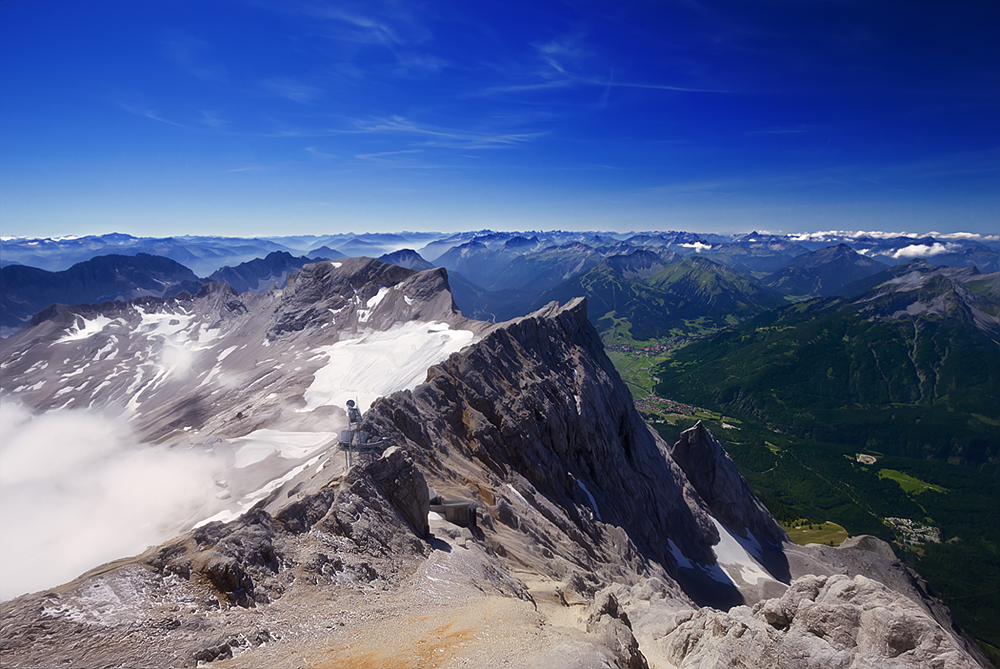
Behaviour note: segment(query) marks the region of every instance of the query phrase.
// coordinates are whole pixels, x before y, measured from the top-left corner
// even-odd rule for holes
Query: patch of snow
[[[110,352],[105,359],[110,360],[115,358],[117,354],[117,350],[113,350],[119,341],[116,335],[110,335],[106,344],[100,349],[96,353],[93,360],[98,362],[103,354]]]
[[[515,496],[518,499],[526,506],[530,507],[531,506],[527,500],[509,483],[505,485]]]
[[[194,339],[199,345],[206,345],[222,336],[222,332],[221,328],[218,328],[211,330],[206,326],[198,329],[196,337]]]
[[[91,394],[92,396],[96,396],[102,389],[112,384],[109,380],[105,380],[99,384],[96,388],[94,388]]]
[[[577,484],[581,489],[587,496],[590,502],[592,508],[598,521],[602,521],[599,511],[593,496],[592,495],[581,480],[576,479]]]
[[[240,503],[238,510],[224,510],[195,524],[192,529],[196,529],[214,521],[230,522],[238,518],[257,503],[286,482],[291,480],[318,460],[319,456],[294,468],[284,475],[269,482],[253,493],[244,498]]]
[[[413,304],[413,300],[407,296],[404,295],[403,298],[405,302],[408,306]]]
[[[341,267],[343,263],[330,261],[333,268],[339,268]]]
[[[206,377],[200,382],[198,387],[204,386],[209,384],[215,376],[221,372],[221,367],[217,365],[212,368]]]
[[[755,584],[762,580],[774,580],[771,576],[765,572],[751,556],[737,538],[733,535],[717,520],[713,518],[713,522],[716,526],[720,535],[720,542],[713,547],[719,566],[736,582],[738,576],[745,582],[749,584]]]
[[[149,336],[170,337],[176,336],[187,328],[194,317],[190,315],[181,315],[169,313],[147,313],[140,307],[139,311],[142,316],[142,322],[136,330]]]
[[[360,410],[365,411],[375,399],[399,390],[411,389],[425,380],[427,369],[478,339],[473,332],[466,330],[453,330],[445,323],[406,322],[395,326],[388,331],[367,333],[359,337],[316,348],[327,356],[328,362],[315,372],[313,381],[303,394],[307,406],[301,411],[310,411],[320,406],[329,405],[343,406],[348,399],[357,399]]]
[[[101,332],[104,328],[117,320],[108,318],[103,316],[98,316],[90,321],[78,315],[76,322],[71,330],[54,343],[62,343],[86,339]]]
[[[243,468],[262,461],[274,453],[283,458],[296,460],[309,456],[335,438],[334,433],[318,432],[291,432],[269,429],[262,429],[229,441],[236,449],[234,467]]]
[[[237,346],[231,346],[220,353],[217,357],[217,361],[222,361],[235,350],[239,347]]]
[[[28,368],[24,373],[24,375],[30,374],[36,371],[42,371],[48,366],[48,362],[43,360],[39,360]]]
[[[758,560],[763,560],[763,551],[762,546],[753,534],[748,528],[746,531],[746,536],[742,537],[737,534],[733,535],[745,550]]]
[[[371,298],[367,300],[366,305],[368,309],[372,309],[376,308],[390,291],[391,289],[387,287],[380,287],[376,295]]]

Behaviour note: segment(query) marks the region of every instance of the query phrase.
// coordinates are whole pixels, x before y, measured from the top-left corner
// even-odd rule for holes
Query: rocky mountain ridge
[[[463,348],[427,367],[424,383],[382,395],[365,414],[361,429],[386,440],[386,450],[347,469],[338,449],[323,450],[271,486],[252,508],[234,521],[213,521],[136,557],[105,565],[63,586],[5,604],[0,649],[10,667],[134,665],[248,667],[499,664],[501,660],[525,667],[663,667],[774,661],[759,651],[777,649],[778,666],[805,667],[831,659],[831,666],[976,666],[963,641],[878,540],[855,541],[840,549],[791,546],[741,478],[715,438],[698,425],[671,448],[643,422],[587,318],[585,301],[577,299],[504,324],[473,326],[451,312],[444,271],[412,272],[368,260],[310,265],[279,295],[241,297],[223,289],[203,295],[241,324],[230,333],[283,348],[337,328],[392,327],[405,305],[421,319],[432,313],[477,331]],[[465,502],[477,511],[476,527],[458,527],[430,513],[428,485],[445,497]],[[55,323],[39,322],[36,335],[58,343]],[[196,303],[175,303],[171,317],[196,313]],[[249,369],[257,348],[233,360]],[[22,354],[29,334],[12,342]],[[4,363],[13,371],[15,357],[3,352]],[[297,405],[310,406],[307,391]]]
[[[196,292],[203,282],[188,268],[170,259],[142,253],[131,256],[113,254],[97,257],[74,265],[67,270],[55,272],[19,265],[10,265],[0,269],[0,336],[5,337],[27,324],[33,315],[52,304],[87,304],[118,300],[126,301],[140,296],[169,297],[184,291]]]

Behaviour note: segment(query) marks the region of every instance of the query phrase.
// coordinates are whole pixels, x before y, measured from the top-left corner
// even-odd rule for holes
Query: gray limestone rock
[[[744,606],[725,612],[708,609],[700,610],[655,641],[669,661],[680,668],[695,667],[766,666],[782,669],[830,668],[853,669],[882,667],[899,668],[935,667],[961,669],[978,666],[961,648],[952,635],[909,599],[866,577],[829,576],[807,576],[795,581],[782,597],[758,603],[752,609]]]

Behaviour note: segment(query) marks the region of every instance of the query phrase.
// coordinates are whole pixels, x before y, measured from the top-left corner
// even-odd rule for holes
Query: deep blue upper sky
[[[958,3],[851,0],[529,2],[237,0],[2,0],[0,15],[0,233],[35,236],[124,232],[135,234],[285,234],[418,229],[646,229],[807,231],[821,229],[998,232],[1000,214],[1000,1],[971,0]]]

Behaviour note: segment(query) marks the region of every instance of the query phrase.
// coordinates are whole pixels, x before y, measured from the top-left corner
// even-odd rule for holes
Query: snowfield
[[[355,400],[362,411],[367,410],[376,398],[401,390],[412,389],[425,380],[428,368],[444,360],[450,355],[477,341],[476,335],[470,330],[452,330],[449,325],[439,322],[407,322],[383,332],[372,332],[359,337],[316,348],[328,357],[326,365],[315,373],[313,382],[305,392],[306,412],[324,405],[344,406],[349,398]]]

